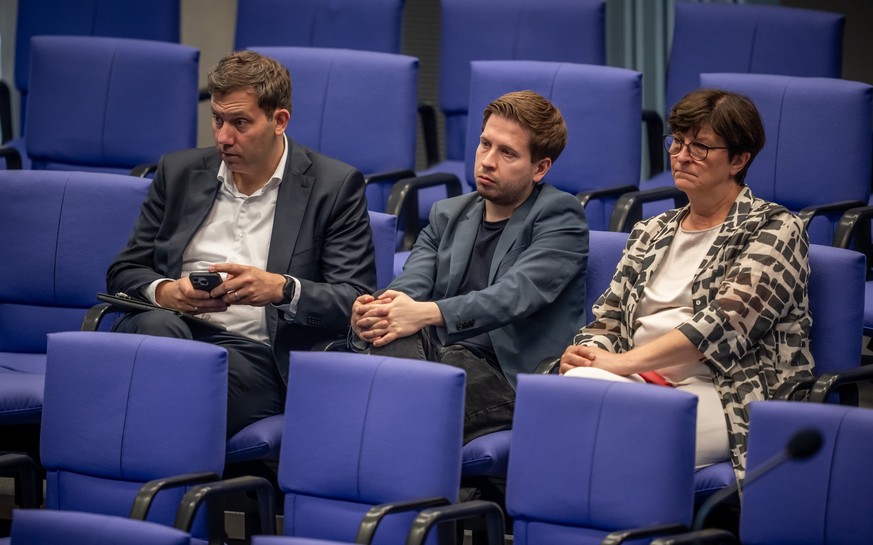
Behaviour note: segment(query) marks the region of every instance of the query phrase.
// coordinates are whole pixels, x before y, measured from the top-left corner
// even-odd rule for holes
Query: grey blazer
[[[532,372],[542,358],[561,354],[585,320],[585,291],[588,250],[588,228],[583,207],[575,197],[546,184],[538,184],[528,199],[516,209],[502,232],[490,268],[489,287],[459,296],[457,291],[468,266],[476,235],[484,210],[484,201],[476,192],[437,202],[432,208],[428,225],[420,234],[402,272],[387,288],[403,292],[418,301],[436,301],[447,324],[434,330],[441,344],[447,345],[484,332],[489,332],[499,363],[513,385],[518,372]]]
[[[267,266],[269,272],[294,275],[302,284],[297,314],[291,323],[272,304],[266,307],[268,332],[282,376],[286,378],[289,350],[307,350],[318,342],[343,337],[348,326],[352,304],[359,295],[375,290],[375,264],[362,175],[354,168],[289,141],[289,155],[283,180],[280,184]],[[163,157],[130,239],[108,270],[107,286],[110,293],[123,292],[136,297],[140,289],[160,278],[180,278],[183,253],[211,209],[220,185],[217,175],[221,161],[214,147],[174,152]]]

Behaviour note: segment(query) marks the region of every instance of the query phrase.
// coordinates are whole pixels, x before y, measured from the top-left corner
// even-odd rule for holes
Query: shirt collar
[[[289,153],[289,144],[287,136],[283,133],[284,151],[274,172],[265,185],[254,194],[257,194],[272,186],[277,186],[282,182]],[[234,183],[230,172],[225,162],[222,160],[217,175],[218,180],[222,183],[225,189],[233,194],[239,193]]]

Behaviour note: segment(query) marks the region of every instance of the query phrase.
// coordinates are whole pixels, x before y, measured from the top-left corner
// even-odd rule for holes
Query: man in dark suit
[[[294,143],[284,135],[291,114],[291,82],[287,69],[274,60],[245,50],[224,57],[208,77],[215,147],[177,152],[163,157],[131,238],[108,270],[107,283],[111,294],[119,292],[210,321],[227,329],[194,326],[170,312],[154,311],[127,314],[114,325],[116,331],[196,339],[225,347],[229,352],[228,431],[230,435],[258,419],[282,412],[290,350],[309,350],[315,343],[344,335],[354,299],[375,288],[375,266],[362,175],[353,168]],[[219,273],[224,281],[210,291],[195,289],[188,274],[202,270]]]
[[[401,274],[380,294],[359,296],[352,309],[353,345],[370,353],[436,361],[464,368],[467,373],[465,441],[511,426],[515,379],[518,372],[532,372],[539,361],[553,354],[560,341],[572,338],[585,316],[585,283],[588,249],[588,230],[583,207],[573,196],[541,182],[566,145],[567,131],[562,115],[547,99],[529,90],[505,94],[491,103],[484,111],[483,127],[475,160],[476,192],[435,203],[431,211],[428,226],[421,232]],[[359,341],[371,343],[369,349]]]

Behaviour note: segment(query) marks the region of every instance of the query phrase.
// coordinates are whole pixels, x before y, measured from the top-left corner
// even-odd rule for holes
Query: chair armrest
[[[608,188],[586,191],[582,191],[576,194],[576,198],[580,201],[584,208],[591,199],[598,200],[613,197],[618,197],[626,193],[639,191],[639,187],[635,185],[625,185]]]
[[[129,518],[141,520],[146,520],[147,515],[155,496],[162,490],[177,488],[181,486],[193,485],[211,481],[216,481],[221,478],[216,474],[211,472],[203,472],[185,474],[149,481],[141,487],[134,499]]]
[[[21,156],[18,150],[10,146],[5,147],[0,147],[0,158],[4,158],[6,161],[6,170],[22,170],[22,161]]]
[[[865,243],[868,249],[870,245],[870,222],[873,217],[873,206],[863,206],[847,210],[840,219],[836,229],[832,246],[843,248],[850,248],[850,244],[854,241],[857,247],[862,248],[862,243]]]
[[[681,191],[673,187],[660,187],[627,193],[621,196],[616,203],[611,217],[609,231],[630,232],[632,225],[641,219],[642,205],[646,203],[672,199],[676,208],[686,205],[688,201],[687,196]]]
[[[536,367],[533,372],[533,374],[555,374],[559,368],[560,364],[560,356],[550,356],[541,360]]]
[[[613,532],[607,535],[601,543],[601,545],[617,545],[623,543],[627,540],[635,539],[679,532],[684,532],[688,530],[688,527],[680,524],[664,524],[647,527],[623,530]]]
[[[645,128],[645,135],[648,148],[649,158],[649,178],[650,178],[663,171],[665,166],[664,163],[663,148],[661,145],[661,139],[664,133],[664,123],[657,111],[654,110],[642,109],[642,122]]]
[[[15,493],[19,507],[24,508],[39,508],[43,501],[42,492],[42,481],[39,468],[32,458],[26,454],[9,452],[0,454],[0,475],[12,475],[15,483]]]
[[[801,401],[806,399],[813,385],[817,379],[814,377],[799,378],[795,377],[787,380],[779,386],[773,396],[772,400],[790,401],[794,400]]]
[[[865,206],[867,202],[851,200],[806,207],[800,210],[797,215],[807,228],[814,217],[832,215],[838,213],[842,215],[849,210]]]
[[[0,143],[5,144],[13,138],[12,122],[11,92],[7,83],[0,80]]]
[[[688,533],[665,537],[656,539],[651,542],[651,545],[695,545],[699,544],[726,545],[739,545],[739,541],[735,535],[725,530],[711,528]]]
[[[396,170],[370,174],[365,177],[365,184],[378,183],[389,181],[395,182],[402,179],[407,178],[415,177],[415,171],[408,169],[401,169]]]
[[[420,103],[418,107],[418,113],[421,124],[426,160],[428,166],[436,164],[439,160],[440,155],[439,153],[438,136],[436,116],[436,110],[432,104],[428,103]]]
[[[377,529],[384,517],[391,514],[405,512],[452,504],[446,497],[429,497],[405,501],[382,504],[370,508],[364,516],[358,530],[355,540],[355,544],[370,544],[374,537]]]
[[[85,315],[80,331],[98,331],[101,323],[107,314],[121,312],[125,312],[126,310],[106,302],[92,306]]]
[[[134,177],[145,178],[150,174],[156,172],[157,168],[157,163],[147,163],[138,165],[131,169],[129,175]]]
[[[427,175],[402,179],[396,182],[392,188],[386,207],[386,213],[393,214],[399,218],[405,218],[404,231],[404,237],[401,249],[406,250],[411,249],[417,237],[419,229],[418,218],[418,205],[417,192],[421,189],[429,187],[442,186],[446,188],[447,197],[455,197],[462,193],[461,181],[455,175],[448,173],[435,173]]]
[[[488,545],[503,545],[505,539],[504,534],[504,517],[502,509],[494,502],[477,500],[423,510],[415,519],[410,529],[407,540],[407,545],[418,545],[423,544],[431,528],[436,524],[446,522],[469,519],[475,517],[485,517]]]
[[[873,367],[869,365],[838,373],[824,374],[815,381],[810,390],[809,401],[814,402],[825,402],[832,392],[838,392],[840,396],[840,403],[846,405],[859,405],[858,384],[862,382],[873,380]]]
[[[260,527],[254,532],[258,534],[275,535],[275,504],[273,494],[273,485],[265,478],[248,475],[221,481],[211,482],[194,487],[187,492],[183,498],[178,509],[174,526],[183,531],[190,532],[195,516],[203,502],[207,501],[207,522],[209,530],[209,543],[223,543],[223,524],[222,511],[214,500],[220,497],[245,493],[255,491],[257,496]]]

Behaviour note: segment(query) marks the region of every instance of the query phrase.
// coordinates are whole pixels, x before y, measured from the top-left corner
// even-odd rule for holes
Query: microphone
[[[749,472],[744,480],[744,486],[747,486],[757,479],[788,460],[800,460],[808,458],[818,452],[823,443],[823,438],[820,432],[814,429],[808,428],[798,432],[791,437],[784,449]],[[738,492],[738,484],[735,479],[730,485],[714,493],[704,501],[693,520],[692,531],[696,531],[702,529],[712,509]]]

